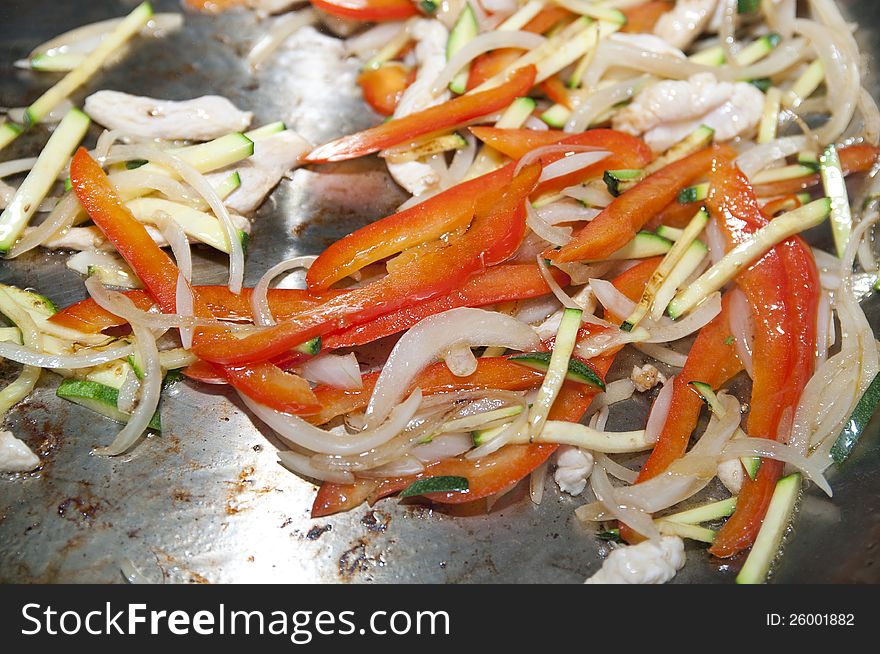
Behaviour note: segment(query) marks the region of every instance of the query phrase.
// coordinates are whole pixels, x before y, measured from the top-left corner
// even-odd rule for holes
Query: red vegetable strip
[[[410,0],[309,0],[315,8],[337,17],[363,21],[377,22],[399,20],[405,19],[418,14],[415,3]]]
[[[663,0],[654,0],[630,7],[621,10],[627,20],[621,31],[628,33],[649,33],[653,32],[654,27],[661,16],[670,11],[673,7],[673,3]]]
[[[755,344],[753,354],[753,388],[747,431],[751,436],[775,439],[788,437],[793,412],[803,388],[812,373],[818,293],[818,274],[809,252],[799,239],[791,239],[775,248],[736,279],[756,314]],[[710,552],[719,557],[729,557],[752,545],[763,520],[776,482],[783,468],[782,463],[764,459],[755,480],[746,479],[738,499],[736,511],[719,531]],[[752,189],[742,173],[729,164],[715,170],[710,179],[713,186],[709,199],[710,210],[716,215],[725,215],[724,230],[730,244],[739,243],[768,221],[759,211]]]
[[[504,84],[486,91],[457,97],[444,103],[404,117],[393,119],[373,128],[335,140],[317,148],[303,158],[305,163],[319,163],[344,160],[363,156],[439,130],[455,127],[472,119],[504,109],[516,98],[527,94],[534,82],[536,70],[532,64],[513,72]]]
[[[601,260],[627,244],[646,223],[677,197],[681,190],[708,172],[715,161],[735,157],[735,152],[727,146],[714,146],[697,152],[671,164],[654,173],[620,196],[576,235],[570,243],[559,250],[547,250],[544,256],[554,261],[567,262],[583,260]]]
[[[272,359],[315,336],[325,334],[440,295],[464,283],[471,274],[504,260],[517,249],[525,233],[525,199],[534,187],[540,174],[540,165],[525,167],[491,206],[477,206],[475,217],[468,231],[441,249],[434,249],[394,269],[385,277],[367,286],[349,291],[343,297],[334,299],[315,309],[234,342],[194,343],[193,350],[199,357],[218,363],[232,365]]]
[[[841,148],[838,152],[844,175],[869,171],[876,163],[880,148],[866,144],[859,144]],[[782,195],[795,194],[819,184],[821,180],[819,173],[812,175],[792,179],[757,185],[753,188],[758,197],[771,197]]]
[[[502,264],[488,269],[471,277],[463,286],[446,295],[386,314],[366,323],[350,327],[340,332],[331,334],[323,338],[324,348],[331,349],[359,346],[407,329],[426,317],[457,307],[477,307],[504,301],[519,300],[541,296],[551,292],[537,266],[529,264],[509,265]],[[568,276],[555,268],[552,272],[556,282],[563,286],[568,285]]]
[[[437,239],[449,232],[469,224],[473,217],[477,199],[485,195],[495,196],[513,179],[513,166],[508,166],[499,170],[452,187],[431,198],[414,206],[371,223],[333,243],[319,255],[307,272],[306,281],[311,290],[322,290],[368,265],[420,244]]]
[[[654,448],[639,474],[637,482],[645,481],[664,472],[670,464],[684,454],[691,436],[696,427],[703,403],[701,399],[688,385],[691,381],[702,381],[717,389],[741,371],[742,364],[737,357],[729,326],[730,295],[726,294],[722,301],[722,312],[701,330],[689,353],[685,366],[673,381],[673,393],[668,416]]]
[[[88,298],[62,309],[48,319],[53,323],[88,333],[98,333],[106,329],[126,324],[125,320],[100,307],[92,299]],[[235,295],[225,286],[210,285],[212,286],[193,286],[194,290],[207,305],[215,318],[223,320],[242,321],[252,321],[251,297],[253,289],[243,288],[241,294]],[[320,305],[328,300],[338,296],[345,291],[329,291],[318,293],[297,289],[269,289],[267,295],[272,315],[279,319],[284,319],[301,312]],[[154,301],[148,292],[141,290],[132,290],[122,292],[140,309],[146,311],[154,305]]]

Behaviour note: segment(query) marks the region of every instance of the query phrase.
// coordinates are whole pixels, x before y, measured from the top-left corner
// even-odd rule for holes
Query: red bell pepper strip
[[[519,300],[541,296],[551,292],[538,267],[530,264],[502,265],[487,269],[471,277],[462,287],[442,296],[383,315],[367,323],[363,323],[323,337],[323,346],[327,349],[353,347],[365,344],[409,328],[426,317],[457,307],[476,307],[506,301]],[[558,284],[565,286],[568,282],[568,276],[554,268],[552,272]]]
[[[571,135],[560,130],[506,129],[488,126],[473,126],[468,128],[479,140],[512,159],[519,159],[531,151],[537,148],[558,143]]]
[[[415,3],[410,0],[310,0],[314,7],[329,14],[342,18],[364,21],[375,22],[402,20],[418,14]]]
[[[103,170],[84,148],[79,148],[71,161],[70,176],[74,191],[81,205],[142,281],[163,312],[172,313],[176,311],[176,288],[180,272],[176,265],[152,240],[143,225],[136,220],[120,200]],[[305,380],[282,371],[271,364],[266,363],[255,366],[230,368],[224,371],[232,384],[257,401],[282,411],[308,413],[319,409],[314,395]],[[214,342],[226,342],[232,345],[237,339],[227,332],[215,329],[196,331],[193,343],[208,336]],[[206,304],[193,292],[194,315],[206,318],[213,317]]]
[[[516,48],[501,48],[480,55],[471,63],[466,88],[467,92],[475,89],[488,80],[512,66],[526,51]]]
[[[473,217],[477,199],[484,195],[495,196],[511,182],[514,168],[509,166],[499,170],[452,187],[414,206],[371,223],[333,243],[319,255],[307,272],[306,279],[309,288],[314,291],[326,289],[336,282],[372,263],[384,259],[425,242],[435,240],[446,234],[469,224]]]
[[[517,249],[525,233],[525,199],[534,188],[540,174],[540,165],[529,165],[521,171],[499,197],[476,207],[474,220],[463,235],[454,239],[444,248],[431,250],[390,271],[385,277],[367,286],[355,289],[314,309],[234,342],[216,342],[194,343],[193,350],[198,356],[216,363],[234,365],[269,360],[317,335],[322,335],[437,296],[463,284],[471,274],[505,260]]]
[[[94,300],[88,298],[67,307],[53,314],[49,319],[53,323],[87,333],[98,333],[107,329],[124,325],[126,321],[97,305]],[[243,288],[241,293],[237,295],[230,292],[227,286],[195,286],[194,289],[208,306],[214,317],[221,320],[238,321],[252,321],[251,297],[253,289]],[[273,315],[277,319],[284,319],[306,310],[319,306],[328,300],[338,296],[345,292],[334,290],[316,293],[298,289],[269,289],[267,295],[268,302]],[[154,305],[154,300],[146,290],[132,290],[123,292],[139,309],[146,311]]]
[[[345,160],[367,155],[434,132],[455,127],[472,119],[504,109],[516,98],[527,94],[534,83],[537,69],[532,65],[513,71],[506,82],[497,87],[470,95],[460,96],[446,102],[400,118],[393,119],[370,129],[340,138],[317,148],[302,158],[305,163],[319,163]]]
[[[696,427],[703,403],[700,397],[687,385],[693,381],[702,381],[717,389],[741,371],[743,367],[737,356],[729,325],[730,295],[726,293],[722,302],[722,311],[711,322],[701,329],[689,353],[685,366],[675,378],[669,412],[655,446],[639,474],[637,482],[645,481],[664,472],[670,464],[684,454],[691,436]]]
[[[539,34],[543,34],[563,20],[574,17],[574,13],[560,6],[553,6],[543,9],[523,27],[523,31],[526,31]]]
[[[815,330],[818,301],[818,274],[809,249],[798,239],[790,239],[778,246],[737,277],[737,283],[748,299],[755,321],[755,337],[753,353],[753,387],[747,430],[751,436],[772,439],[786,438],[802,390],[812,373],[816,338]],[[720,557],[730,557],[753,543],[765,515],[774,486],[783,468],[780,462],[763,460],[755,480],[746,479],[737,502],[737,509],[719,531],[709,552]],[[726,217],[721,226],[730,247],[741,242],[767,223],[766,217],[761,214],[753,191],[744,175],[730,163],[723,163],[709,176],[712,187],[708,201],[711,214]]]
[[[564,83],[560,80],[558,76],[554,75],[546,79],[540,83],[539,87],[546,96],[555,103],[559,104],[571,109],[571,100],[569,92]]]
[[[385,116],[389,116],[393,114],[404,92],[414,79],[413,71],[398,63],[392,62],[379,67],[366,70],[358,76],[357,81],[362,90],[364,98],[368,105],[378,113]]]
[[[668,12],[673,8],[673,4],[665,0],[652,0],[645,3],[626,8],[621,10],[627,20],[621,31],[628,33],[653,33],[654,27],[661,16]]]
[[[802,203],[798,195],[788,195],[776,199],[765,204],[761,209],[762,213],[767,217],[771,218],[782,212],[792,211],[802,206]]]
[[[678,228],[684,228],[704,204],[702,201],[682,204],[676,200],[670,203],[654,218],[648,222],[648,226],[655,227],[661,225]]]
[[[838,152],[844,175],[869,171],[875,164],[880,153],[880,148],[866,144],[860,144],[841,148]],[[760,197],[771,197],[782,195],[795,194],[819,184],[821,180],[818,172],[817,174],[786,180],[756,185],[753,190]]]
[[[715,161],[735,157],[735,152],[727,146],[714,146],[697,152],[671,164],[652,174],[616,199],[574,237],[570,243],[558,250],[549,250],[543,255],[553,261],[568,262],[583,260],[602,260],[628,243],[647,222],[677,197],[681,190],[708,172]]]
[[[313,505],[312,517],[320,517],[354,508],[365,501],[372,502],[400,491],[421,476],[449,475],[466,477],[469,481],[468,493],[431,494],[428,499],[445,503],[463,503],[475,501],[510,489],[546,460],[555,449],[556,445],[510,445],[476,462],[461,458],[452,459],[429,466],[421,475],[380,480],[370,479],[357,479],[354,484],[322,483]],[[424,370],[413,385],[426,393],[478,388],[521,390],[537,387],[543,380],[543,373],[527,369],[504,358],[478,359],[478,370],[468,378],[454,377],[442,361]],[[364,377],[364,388],[357,391],[344,391],[320,386],[314,389],[323,406],[322,412],[307,419],[318,424],[366,406],[378,374]],[[577,422],[587,409],[596,391],[590,386],[566,382],[551,410],[550,419]],[[660,257],[642,262],[615,278],[614,285],[632,300],[640,297],[648,280],[660,261]],[[591,362],[603,378],[613,362],[615,353],[607,353]],[[582,329],[586,335],[593,327],[586,325]],[[517,371],[510,365],[524,369]]]

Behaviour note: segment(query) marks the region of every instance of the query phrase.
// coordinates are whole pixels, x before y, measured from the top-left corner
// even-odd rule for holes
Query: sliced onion
[[[57,233],[70,227],[81,210],[79,202],[75,194],[71,191],[63,197],[44,220],[36,227],[26,230],[25,233],[9,252],[8,257],[14,258],[52,239]]]
[[[592,154],[601,152],[603,155],[599,160],[607,156],[607,152],[598,147],[581,145],[552,144],[533,149],[520,158],[514,170],[514,175],[518,174],[523,168],[539,160],[544,156],[554,154],[560,154],[564,157],[560,161],[570,158],[577,153],[587,153]],[[555,162],[546,167],[548,168],[558,162]],[[578,166],[576,170],[585,166]],[[542,173],[542,182],[543,180],[543,171]]]
[[[559,227],[549,224],[534,208],[531,202],[525,201],[526,213],[526,224],[533,232],[552,245],[561,246],[567,245],[571,241],[572,227]]]
[[[320,355],[305,362],[300,368],[301,375],[307,380],[345,390],[352,390],[361,389],[363,385],[358,362],[355,354],[340,355],[330,353]]]
[[[687,355],[675,351],[670,348],[662,346],[658,344],[645,342],[633,344],[634,348],[641,352],[658,361],[673,367],[683,368],[687,360]]]
[[[295,473],[305,477],[325,481],[342,484],[352,484],[355,480],[354,475],[347,471],[330,471],[321,469],[312,465],[310,457],[293,451],[279,451],[277,454],[280,463],[285,467]]]
[[[447,459],[461,455],[473,447],[473,437],[468,433],[447,433],[436,436],[428,443],[413,447],[410,453],[424,463],[430,463]]]
[[[254,323],[260,326],[270,326],[275,324],[268,301],[268,289],[272,280],[279,275],[290,270],[301,268],[308,269],[317,258],[316,256],[298,256],[281,262],[269,269],[260,279],[254,288],[251,298],[251,303],[254,319]]]
[[[375,426],[381,422],[401,400],[417,375],[426,367],[437,360],[453,345],[465,345],[469,347],[498,346],[523,351],[538,347],[539,341],[538,336],[531,327],[507,315],[474,308],[457,308],[423,319],[402,336],[390,354],[377,380],[366,411],[368,425]]]
[[[539,270],[544,280],[556,298],[564,307],[579,310],[583,308],[568,295],[555,280],[541,254],[538,254],[536,260]]]
[[[580,99],[564,128],[566,132],[575,133],[584,131],[590,127],[593,122],[609,109],[632,98],[651,80],[650,76],[642,76],[613,84],[592,92],[593,87],[584,82],[585,88],[591,89],[585,97],[574,95]]]
[[[176,285],[175,306],[177,314],[182,317],[194,317],[194,297],[192,288],[182,271],[178,276]],[[193,328],[180,326],[179,331],[182,346],[187,349],[191,349],[193,338]]]
[[[125,357],[132,353],[133,348],[129,345],[102,350],[82,350],[81,353],[68,355],[56,354],[50,354],[36,350],[30,347],[8,342],[0,342],[0,357],[26,365],[52,369],[81,369],[99,365]]]
[[[555,225],[566,222],[572,222],[591,221],[602,212],[598,209],[584,206],[583,204],[573,199],[563,199],[541,207],[536,209],[537,213],[542,220],[551,225]]]
[[[543,497],[548,466],[548,461],[545,461],[531,472],[529,478],[529,488],[530,498],[533,504],[537,506],[541,504]]]
[[[378,427],[355,434],[340,434],[318,428],[296,416],[277,411],[256,402],[244,395],[240,394],[241,399],[253,413],[277,433],[280,438],[299,447],[305,448],[317,453],[335,455],[349,455],[363,453],[386,443],[403,431],[418,409],[422,398],[421,393],[417,388],[407,400],[396,406],[390,413],[387,420]]]
[[[131,322],[132,329],[143,371],[143,376],[140,386],[139,400],[127,423],[108,447],[95,448],[94,453],[103,456],[116,456],[124,453],[130,449],[144,433],[158,408],[160,397],[163,377],[156,340],[151,331],[137,322]],[[135,307],[126,296],[125,300]]]
[[[659,538],[660,535],[650,515],[637,508],[619,501],[615,494],[615,490],[608,479],[605,467],[605,456],[599,453],[596,458],[596,464],[590,478],[591,487],[597,499],[607,510],[610,515],[647,538]]]
[[[570,174],[599,162],[608,157],[611,153],[607,151],[597,151],[593,152],[583,152],[566,156],[544,167],[538,183],[547,181]]]
[[[628,484],[634,484],[638,478],[638,472],[630,469],[616,462],[609,455],[604,455],[604,457],[602,465],[608,474]]]
[[[829,293],[823,291],[820,294],[817,310],[816,353],[815,369],[817,369],[827,360],[828,352],[834,341],[834,320],[831,305],[831,298]]]
[[[534,116],[530,115],[526,120],[524,124],[524,128],[529,129],[535,131],[549,131],[549,126],[545,122]]]
[[[584,184],[567,187],[561,191],[562,194],[580,201],[592,207],[604,208],[614,201],[614,197],[608,192],[607,188],[597,186],[599,185]]]
[[[477,139],[469,132],[463,135],[467,143],[465,147],[456,151],[453,157],[441,186],[444,188],[448,188],[461,182],[475,160],[477,152]]]
[[[810,141],[805,135],[779,138],[767,143],[754,145],[737,157],[736,163],[745,175],[750,178],[773,163],[810,147]]]
[[[417,458],[405,454],[402,458],[389,462],[377,467],[360,471],[359,474],[365,477],[372,477],[381,478],[407,476],[418,474],[424,471],[425,467]]]
[[[647,343],[666,343],[681,339],[699,330],[713,320],[721,311],[721,293],[715,292],[702,302],[698,307],[683,318],[673,321],[664,317],[658,321],[648,320],[644,323],[645,328],[649,330],[650,336]]]
[[[126,374],[122,385],[119,389],[116,406],[121,412],[129,414],[133,411],[136,405],[137,395],[140,388],[140,380],[130,367]]]
[[[787,445],[770,439],[745,437],[733,439],[724,448],[721,455],[721,460],[750,456],[754,456],[782,461],[799,469],[831,498],[833,491],[815,462],[811,462],[795,449]]]
[[[140,281],[122,258],[115,254],[92,250],[85,250],[70,257],[66,263],[67,267],[88,277],[90,269],[96,266],[100,267],[104,273],[112,278],[110,285],[130,289],[142,288]],[[103,277],[106,283],[107,277]]]
[[[638,327],[629,332],[615,328],[591,335],[579,341],[575,347],[576,354],[583,358],[590,359],[628,344],[643,342],[651,336],[645,329]]]
[[[631,379],[626,378],[606,384],[606,390],[596,396],[589,405],[588,416],[614,404],[630,399],[633,395],[635,390],[635,386]]]
[[[52,38],[38,46],[31,52],[31,56],[48,53],[51,51],[79,53],[86,53],[94,49],[102,39],[114,29],[125,18],[114,18],[81,26]],[[141,34],[154,37],[160,37],[171,31],[179,29],[183,22],[183,15],[177,12],[155,13],[141,31]]]
[[[318,20],[318,15],[313,9],[309,8],[300,11],[288,13],[272,20],[272,24],[267,33],[262,36],[251,49],[246,58],[252,69],[256,69],[278,49],[285,41],[302,27],[315,24]]]
[[[645,430],[646,434],[646,440],[653,442],[657,442],[667,420],[671,406],[674,390],[674,386],[675,376],[671,376],[664,384],[657,396],[651,408]]]
[[[526,50],[531,50],[543,44],[546,40],[543,36],[528,32],[520,31],[491,31],[479,35],[469,42],[452,56],[445,67],[434,81],[431,92],[434,97],[445,91],[450,83],[460,70],[481,54],[500,48],[514,48]]]
[[[361,33],[345,40],[345,47],[347,52],[362,58],[366,58],[379,50],[398,34],[406,27],[406,23],[402,21],[393,21],[380,23]]]
[[[730,318],[730,328],[735,340],[736,352],[745,369],[749,376],[753,377],[752,354],[754,347],[755,330],[751,307],[743,292],[736,288],[731,291]]]

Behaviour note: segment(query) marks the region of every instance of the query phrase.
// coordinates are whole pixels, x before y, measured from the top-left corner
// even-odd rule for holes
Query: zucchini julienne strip
[[[662,520],[684,524],[698,524],[717,520],[725,517],[729,517],[735,510],[737,499],[736,497],[731,497],[726,499],[699,506],[683,511],[674,514],[662,516]]]
[[[533,99],[526,97],[519,97],[510,104],[496,123],[495,127],[503,129],[516,129],[522,127],[537,105]],[[479,153],[465,175],[462,181],[468,181],[494,171],[503,165],[507,158],[489,145],[483,145]]]
[[[622,324],[620,328],[626,331],[631,331],[648,313],[656,296],[666,279],[686,254],[689,248],[706,226],[709,220],[709,216],[705,209],[701,208],[690,221],[679,239],[675,241],[650,278],[640,299],[633,311]]]
[[[33,167],[0,216],[0,253],[5,253],[11,248],[67,164],[73,152],[84,137],[90,123],[89,117],[78,109],[71,109],[52,134]]]
[[[780,545],[791,520],[792,515],[801,487],[801,473],[794,473],[779,480],[776,485],[766,514],[754,544],[736,580],[737,584],[758,584],[764,582],[772,564],[779,552]]]
[[[825,150],[819,159],[820,174],[826,195],[831,200],[831,228],[837,256],[842,258],[850,237],[852,225],[852,216],[845,178],[841,165],[836,146],[832,143]]]
[[[795,108],[810,96],[823,83],[825,76],[824,65],[821,60],[817,59],[809,65],[799,78],[795,82],[783,98],[783,105],[787,108]]]
[[[870,421],[880,402],[880,373],[872,381],[858,402],[845,426],[831,450],[832,460],[838,465],[842,464],[849,456]]]
[[[446,45],[446,57],[448,61],[460,50],[477,36],[480,30],[476,15],[470,3],[466,3],[451,31]],[[466,89],[470,68],[469,64],[457,73],[449,85],[450,91],[457,94],[463,94]]]
[[[98,70],[115,51],[140,31],[153,15],[153,9],[148,1],[139,5],[106,36],[94,51],[87,55],[85,59],[56,84],[47,91],[28,108],[25,115],[29,124],[38,123],[63,100],[84,83]]]
[[[661,535],[676,536],[684,539],[688,539],[709,544],[714,542],[716,534],[714,530],[696,525],[681,523],[670,521],[664,518],[660,519],[654,521]]]
[[[115,388],[96,382],[87,380],[67,379],[56,390],[57,396],[87,408],[120,423],[127,423],[131,416],[119,410],[117,406],[119,391]],[[148,428],[161,433],[160,415],[158,409],[148,424]]]
[[[573,357],[569,359],[566,380],[589,385],[601,390],[605,390],[605,382],[589,366],[580,360]],[[535,352],[510,355],[508,360],[533,369],[547,372],[553,355],[549,352]]]
[[[22,132],[22,128],[16,124],[11,122],[3,122],[0,126],[0,150],[1,150],[18,137]]]
[[[708,247],[701,241],[694,241],[688,247],[685,253],[666,278],[656,293],[652,303],[651,316],[652,320],[659,320],[664,314],[666,309],[678,290],[700,266],[708,253]]]
[[[225,231],[221,223],[213,214],[200,211],[179,203],[159,198],[143,197],[126,202],[127,207],[139,222],[150,224],[155,224],[155,217],[158,212],[164,212],[181,227],[187,236],[227,254],[229,249]]]
[[[776,138],[781,106],[781,90],[777,87],[772,87],[767,90],[765,97],[765,104],[760,123],[757,141],[760,144],[768,143],[772,141]]]
[[[668,313],[674,319],[679,317],[694,307],[734,278],[741,271],[780,242],[796,234],[821,224],[831,212],[832,201],[828,198],[822,198],[800,208],[777,217],[756,232],[753,237],[737,245],[686,289],[677,295],[668,307]]]
[[[577,340],[577,335],[581,325],[583,310],[567,308],[564,312],[557,333],[555,343],[544,380],[539,390],[529,414],[529,433],[532,438],[540,434],[543,430],[551,408],[566,378],[569,366],[569,362]]]

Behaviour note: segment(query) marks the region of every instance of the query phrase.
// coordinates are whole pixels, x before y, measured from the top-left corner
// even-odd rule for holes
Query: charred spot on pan
[[[83,520],[91,522],[96,516],[101,507],[99,502],[94,498],[77,496],[65,499],[58,505],[57,510],[59,516],[66,517],[75,521],[79,520]]]
[[[371,556],[367,551],[367,543],[361,539],[352,547],[341,555],[338,561],[338,569],[340,577],[349,582],[353,577],[359,573],[367,573],[374,567],[381,567],[385,565],[385,562],[381,555],[377,557]]]
[[[323,526],[319,525],[313,526],[306,534],[305,538],[308,540],[313,541],[317,540],[325,533],[332,530],[332,525],[328,524]]]
[[[391,516],[376,510],[369,510],[361,520],[361,522],[370,532],[379,533],[385,532],[391,521]]]

